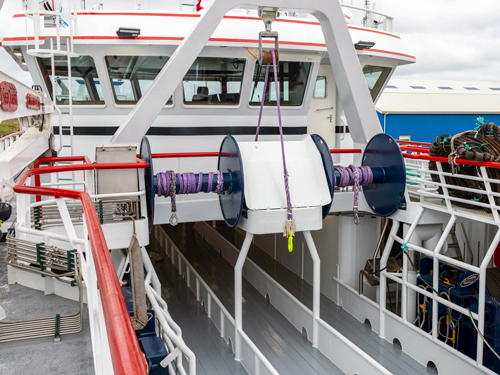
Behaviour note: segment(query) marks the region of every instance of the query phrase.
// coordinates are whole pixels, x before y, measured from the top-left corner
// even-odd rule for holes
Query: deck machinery
[[[448,161],[429,156],[428,144],[400,143],[382,132],[373,105],[396,65],[415,61],[399,47],[399,37],[391,33],[392,19],[387,17],[382,31],[371,9],[362,9],[365,28],[345,24],[350,15],[338,3],[325,0],[300,0],[244,1],[215,0],[198,2],[197,13],[186,12],[181,2],[173,12],[114,12],[97,8],[90,13],[72,3],[27,1],[17,14],[13,3],[4,4],[2,16],[13,24],[1,34],[3,47],[30,67],[39,86],[31,90],[2,73],[1,120],[18,117],[26,132],[0,155],[2,204],[15,192],[17,217],[8,234],[7,255],[9,282],[80,301],[79,313],[27,321],[0,321],[0,341],[27,339],[33,326],[43,336],[64,336],[86,328],[81,306],[87,304],[95,373],[109,374],[183,374],[210,373],[211,360],[197,355],[203,332],[191,328],[201,321],[197,309],[201,304],[208,317],[203,324],[214,324],[230,354],[216,342],[218,363],[230,373],[268,374],[306,372],[359,374],[424,373],[429,366],[442,374],[498,374],[498,298],[495,293],[493,258],[500,239],[498,209],[487,168],[499,166],[456,159],[455,163],[476,166],[478,175],[459,177],[480,180],[489,203],[472,201],[465,210],[448,191],[459,187],[448,184],[441,165]],[[276,346],[258,337],[251,311],[263,310],[274,323]],[[110,33],[117,20],[141,20],[144,29],[121,27]],[[277,48],[269,65],[262,65],[266,45]],[[16,45],[23,24],[30,25],[25,45]],[[137,64],[161,42],[160,50],[140,68]],[[172,21],[159,31],[149,27],[166,19]],[[252,139],[263,118],[261,140]],[[356,40],[359,35],[372,36],[376,42]],[[359,322],[370,322],[370,329],[363,331]],[[258,49],[255,61],[247,44]],[[480,241],[477,251],[465,244]],[[145,249],[151,242],[161,253]],[[287,354],[281,344],[300,354]],[[23,337],[16,336],[17,327],[23,327]],[[184,239],[188,225],[193,238]],[[386,342],[400,344],[402,353]],[[246,33],[261,30],[251,40]],[[187,121],[181,126],[171,126],[180,119]],[[235,28],[233,22],[252,26]],[[108,22],[91,22],[101,16]],[[347,141],[336,138],[337,129]],[[91,35],[94,28],[103,35]]]

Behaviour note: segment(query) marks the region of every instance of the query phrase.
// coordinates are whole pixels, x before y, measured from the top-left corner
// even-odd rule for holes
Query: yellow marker
[[[288,248],[289,252],[292,252],[293,250],[293,235],[291,230],[288,237]]]
[[[425,313],[427,310],[427,305],[423,304],[421,304],[420,307],[423,313]]]
[[[453,344],[455,344],[456,338],[456,331],[453,331],[451,340]]]

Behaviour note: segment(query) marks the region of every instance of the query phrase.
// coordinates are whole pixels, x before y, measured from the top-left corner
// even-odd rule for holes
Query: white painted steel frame
[[[479,274],[479,299],[478,303],[479,309],[478,314],[470,312],[476,321],[477,319],[480,332],[484,332],[486,281],[486,269],[495,252],[497,246],[500,242],[500,229],[496,234],[483,259],[479,268],[441,254],[444,243],[457,219],[455,215],[451,216],[438,242],[433,250],[430,250],[408,243],[424,211],[425,207],[420,207],[414,220],[404,239],[399,238],[396,234],[400,225],[399,221],[394,221],[390,236],[381,259],[380,265],[381,269],[386,266],[394,241],[398,242],[402,245],[406,244],[409,249],[420,252],[429,257],[433,257],[433,281],[432,285],[434,290],[439,290],[439,263],[442,261]],[[432,309],[433,313],[432,338],[433,342],[440,342],[438,335],[438,306],[442,304],[468,317],[468,310],[439,296],[434,292],[430,293],[408,282],[408,257],[404,256],[402,274],[389,273],[385,270],[380,273],[380,331],[382,338],[385,331],[385,318],[388,311],[386,308],[387,278],[402,285],[402,310],[401,319],[402,323],[412,325],[407,319],[408,302],[407,298],[408,288],[431,299],[433,304]],[[476,362],[478,368],[486,369],[483,365],[483,357],[484,343],[478,334]],[[449,351],[453,349],[448,346]]]
[[[167,255],[171,257],[171,261],[178,269],[180,274],[185,275],[187,285],[195,294],[198,302],[204,301],[208,317],[212,320],[224,339],[227,340],[231,339],[235,344],[234,348],[236,348],[237,337],[240,336],[239,344],[242,351],[246,354],[253,353],[253,358],[247,358],[245,355],[238,359],[249,373],[252,375],[278,375],[278,373],[266,358],[249,338],[243,330],[237,331],[236,322],[221,302],[180,251],[164,230],[159,226],[155,226],[154,233],[160,244],[164,248]],[[191,285],[191,275],[194,275],[195,281],[195,285]],[[244,344],[246,347],[243,351]]]
[[[273,306],[300,332],[304,327],[308,333],[314,330],[314,320],[315,320],[318,328],[318,339],[317,348],[332,362],[348,375],[363,374],[375,375],[379,374],[390,375],[389,371],[336,330],[330,326],[319,317],[315,319],[314,313],[269,275],[254,263],[250,258],[246,260],[243,270],[244,276],[263,296],[268,295]],[[233,252],[222,254],[228,262],[234,265],[239,257],[239,250],[222,236],[221,238]],[[313,293],[318,293],[313,287]],[[315,300],[313,295],[313,306]],[[164,237],[168,235],[164,232]],[[319,281],[317,285],[319,290]]]
[[[375,323],[372,328],[376,332],[383,338],[392,343],[394,339],[398,339],[401,343],[403,347],[403,351],[425,366],[428,361],[433,361],[437,366],[440,375],[454,375],[458,374],[477,375],[495,375],[497,374],[485,367],[477,367],[475,361],[463,354],[455,350],[451,350],[449,346],[440,341],[431,341],[428,334],[409,322],[403,322],[401,318],[388,310],[383,309],[384,318],[387,322],[383,330],[378,331],[378,327]],[[334,278],[339,290],[339,295],[344,297],[343,301],[348,301],[347,305],[343,303],[343,308],[350,312],[356,318],[363,323],[366,318],[374,316],[373,308],[379,310],[379,305],[362,295],[342,281]],[[369,320],[376,323],[376,320]]]
[[[182,41],[149,88],[130,113],[125,123],[120,126],[111,140],[112,143],[137,143],[149,129],[169,98],[173,93],[227,12],[239,6],[257,7],[262,6],[284,9],[294,9],[314,15],[320,22],[326,43],[328,52],[342,104],[350,129],[352,138],[356,144],[364,145],[376,134],[381,132],[381,127],[370,95],[365,82],[357,55],[339,3],[328,0],[310,0],[305,8],[303,0],[268,0],[265,4],[258,0],[215,0],[205,11],[189,35]]]

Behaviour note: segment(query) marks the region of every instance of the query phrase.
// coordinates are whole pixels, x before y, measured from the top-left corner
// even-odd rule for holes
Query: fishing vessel
[[[181,1],[28,1],[5,1],[0,12],[0,44],[21,67],[30,72],[35,84],[31,89],[0,71],[1,120],[19,119],[19,132],[1,139],[0,168],[2,175],[0,212],[7,243],[1,248],[0,373],[190,374],[493,374],[500,373],[497,276],[494,257],[500,239],[496,163],[493,154],[498,128],[479,119],[475,134],[439,138],[434,144],[396,140],[383,132],[374,105],[396,68],[417,61],[393,29],[393,17],[374,10],[366,0],[361,7],[323,0],[267,0],[202,0],[189,5]]]

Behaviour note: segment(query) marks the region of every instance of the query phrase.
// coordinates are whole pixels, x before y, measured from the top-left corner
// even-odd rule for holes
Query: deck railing
[[[443,254],[443,247],[452,228],[459,218],[500,226],[500,221],[498,212],[500,208],[494,200],[500,197],[500,193],[492,191],[491,184],[500,184],[500,180],[488,177],[487,168],[500,168],[500,163],[471,161],[463,159],[455,159],[456,166],[476,166],[475,176],[447,172],[443,171],[443,164],[448,164],[448,158],[429,155],[429,143],[405,141],[398,141],[406,162],[408,195],[411,201],[418,201],[420,204],[412,223],[404,238],[397,236],[397,229],[401,224],[397,221],[393,221],[393,227],[380,262],[381,270],[386,266],[394,241],[407,249],[421,254],[432,259],[433,267],[431,288],[422,288],[418,286],[414,277],[416,270],[410,267],[407,256],[403,256],[403,271],[397,273],[382,271],[380,275],[380,300],[384,301],[387,291],[386,280],[389,279],[402,285],[402,296],[401,317],[404,324],[416,329],[414,322],[408,321],[407,314],[409,310],[409,293],[426,296],[432,304],[432,340],[449,348],[440,341],[438,325],[439,319],[438,305],[443,305],[467,318],[471,316],[478,322],[477,327],[480,332],[484,334],[485,324],[486,286],[486,270],[491,261],[500,242],[500,229],[496,234],[486,250],[483,258],[476,266]],[[479,279],[478,304],[478,312],[474,313],[442,296],[443,293],[436,293],[440,287],[440,263],[445,263],[476,274]],[[450,217],[435,247],[430,249],[412,244],[410,240],[426,209],[448,213]],[[479,182],[485,189],[453,185],[445,179],[450,177]],[[452,196],[457,190],[486,196],[486,203]],[[476,365],[489,372],[483,365],[484,342],[477,334]],[[389,313],[382,301],[380,305],[380,318],[381,332],[384,328],[384,314]],[[428,169],[431,161],[436,162],[436,170]],[[437,176],[437,181],[432,180],[432,176]],[[471,358],[466,358],[468,362],[473,362]],[[470,208],[463,208],[464,203]]]
[[[30,177],[53,173],[83,171],[88,171],[87,178],[93,181],[93,171],[99,169],[120,169],[145,168],[147,164],[140,159],[135,163],[103,164],[92,164],[88,158],[82,157],[83,164],[37,168],[23,172],[14,188],[18,196],[18,216],[16,228],[20,233],[41,236],[43,238],[69,242],[73,246],[78,249],[84,260],[82,269],[88,293],[90,318],[97,326],[97,331],[93,332],[93,350],[106,358],[106,352],[110,354],[112,365],[111,371],[115,374],[147,374],[147,367],[145,359],[139,347],[117,276],[93,202],[88,192],[48,187],[29,186]],[[53,197],[58,206],[68,236],[65,236],[47,231],[40,231],[30,228],[30,195],[47,196]],[[69,215],[65,199],[80,200],[83,209],[84,219],[84,240],[78,238]],[[40,163],[56,161],[53,158],[39,159]],[[101,346],[101,342],[107,342],[109,349]],[[83,256],[82,244],[85,248],[86,259]]]
[[[22,134],[26,131],[19,131],[10,134],[1,138],[0,139],[0,154],[2,153],[16,141],[17,141]]]

